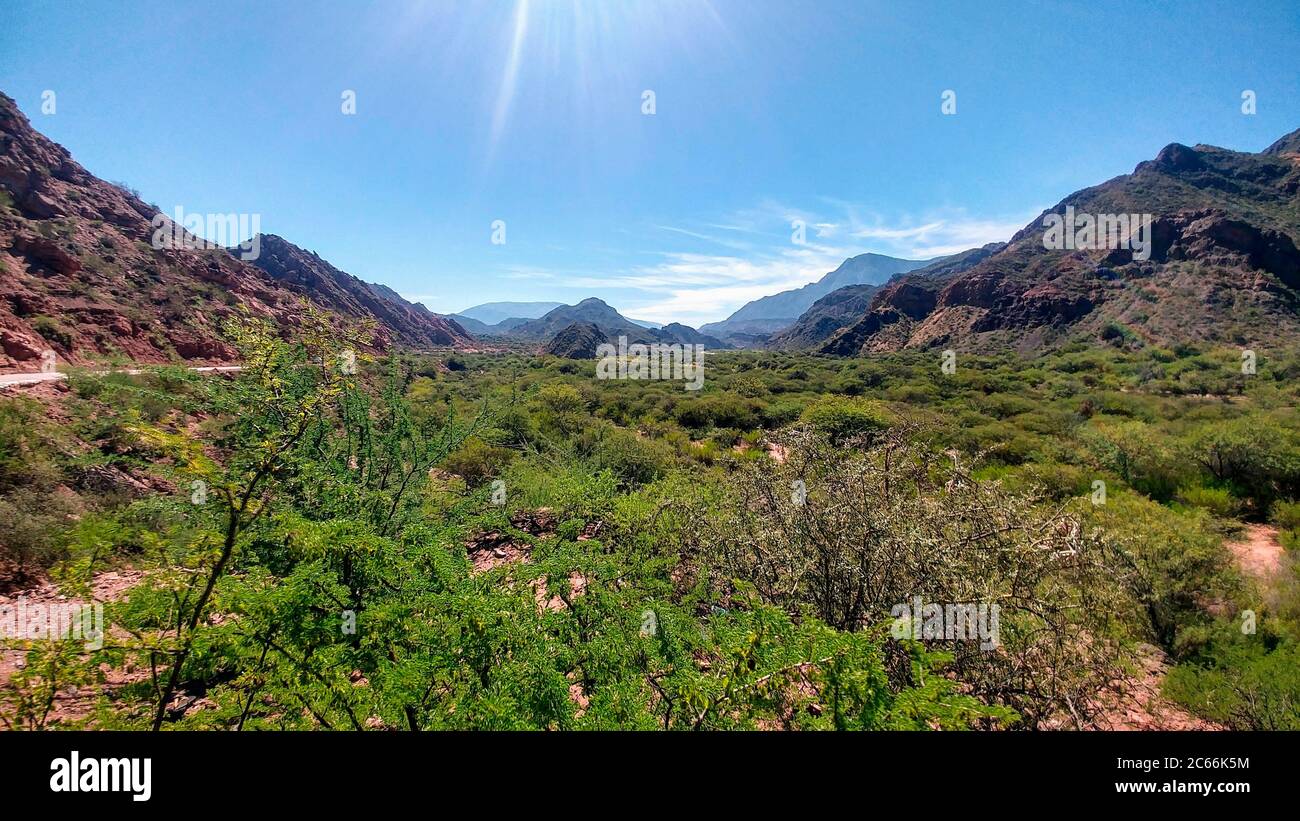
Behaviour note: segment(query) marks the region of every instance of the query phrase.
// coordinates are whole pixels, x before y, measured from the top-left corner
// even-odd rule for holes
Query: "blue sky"
[[[166,211],[259,213],[262,228],[320,254],[339,267],[447,313],[484,301],[602,298],[632,317],[695,324],[720,319],[749,299],[813,281],[851,255],[869,250],[917,259],[1005,238],[1067,193],[1126,172],[1171,141],[1257,150],[1300,125],[1300,14],[1291,0],[1272,2],[765,2],[761,0],[501,0],[355,3],[255,2],[118,4],[5,0],[0,5],[0,88],[95,175],[129,184]],[[1241,93],[1256,92],[1257,114],[1241,114]],[[57,92],[56,114],[41,114],[41,93]],[[807,244],[791,243],[794,219],[807,224]],[[941,114],[941,94],[956,92],[956,115]],[[356,114],[340,111],[343,91],[356,91]],[[505,221],[505,244],[491,243],[493,220]],[[642,114],[645,90],[654,91],[655,114]]]

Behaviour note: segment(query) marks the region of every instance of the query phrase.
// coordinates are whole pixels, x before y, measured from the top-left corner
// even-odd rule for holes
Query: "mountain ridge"
[[[222,248],[155,247],[155,221],[170,222],[133,192],[95,176],[74,160],[68,150],[36,131],[11,97],[0,92],[0,286],[0,370],[32,370],[41,366],[45,352],[52,349],[60,360],[79,364],[116,356],[143,363],[176,361],[233,362],[237,353],[222,334],[222,322],[242,309],[288,330],[303,321],[303,300],[352,318],[370,317],[377,321],[375,346],[442,344],[468,348],[475,342],[462,328],[404,300],[400,302],[302,250],[281,268],[282,279]],[[312,293],[305,283],[314,279],[327,286],[327,295]]]
[[[1237,152],[1212,146],[1172,143],[1129,173],[1072,193],[1017,232],[1007,244],[969,268],[945,277],[904,275],[875,294],[866,315],[822,344],[820,352],[848,355],[943,345],[972,350],[1007,347],[1026,352],[1056,346],[1081,336],[1095,340],[1134,339],[1133,344],[1173,345],[1182,342],[1261,344],[1300,336],[1300,269],[1300,154],[1292,150],[1300,143],[1300,132],[1293,132],[1259,153]],[[1149,259],[1131,247],[1059,250],[1044,247],[1050,216],[1059,219],[1071,208],[1083,214],[1150,214]]]

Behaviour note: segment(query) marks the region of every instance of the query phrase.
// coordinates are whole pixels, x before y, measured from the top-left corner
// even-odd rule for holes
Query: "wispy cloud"
[[[998,218],[972,217],[960,209],[944,209],[914,217],[880,215],[861,205],[837,200],[819,200],[820,212],[771,201],[709,221],[649,225],[638,237],[652,248],[637,255],[652,261],[605,265],[596,270],[563,270],[517,265],[501,273],[510,280],[543,280],[581,294],[601,296],[626,315],[659,322],[677,321],[696,326],[725,318],[748,301],[815,282],[849,258],[868,251],[908,259],[925,259],[954,253],[991,242],[1007,240],[1042,210]],[[802,221],[806,243],[796,244],[792,222]],[[684,247],[664,249],[665,244]]]
[[[947,255],[996,241],[1006,241],[1040,213],[1041,208],[1012,217],[995,219],[973,218],[959,210],[937,218],[928,214],[924,220],[906,220],[891,222],[878,218],[871,224],[855,228],[850,235],[878,246],[881,253],[914,258],[924,258]]]
[[[737,250],[746,250],[753,247],[751,243],[728,238],[723,238],[674,226],[659,225],[655,226],[660,230],[679,234]]]
[[[801,287],[820,278],[856,252],[853,248],[809,243],[745,256],[676,252],[663,253],[661,262],[637,267],[621,275],[569,279],[565,284],[596,290],[618,290],[628,293],[619,303],[639,317],[659,322],[677,321],[697,325],[724,318],[746,302],[788,289]]]
[[[868,251],[909,259],[925,259],[954,253],[991,242],[1007,240],[1041,211],[996,218],[973,217],[960,209],[942,209],[919,217],[878,215],[861,205],[842,201],[824,201],[824,214],[767,200],[757,206],[700,227],[706,230],[680,229],[675,232],[715,243],[719,238],[708,229],[741,231],[750,236],[743,253],[715,254],[703,250],[663,252],[661,262],[636,267],[625,274],[582,278],[568,281],[576,287],[617,289],[627,294],[627,306],[639,316],[659,322],[679,321],[694,325],[720,320],[750,300],[815,282],[848,258]],[[807,228],[807,243],[799,246],[791,242],[792,223],[799,219]]]

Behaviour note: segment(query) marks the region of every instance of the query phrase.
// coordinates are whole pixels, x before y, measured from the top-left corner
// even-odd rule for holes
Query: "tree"
[[[920,600],[941,605],[982,603],[1000,608],[1000,640],[994,649],[975,642],[927,643],[927,648],[953,652],[952,672],[982,702],[1010,707],[1032,724],[1064,714],[1083,722],[1097,688],[1114,674],[1120,653],[1108,622],[1117,613],[1138,608],[1126,595],[1122,558],[1099,536],[1084,531],[1077,517],[1027,496],[1009,493],[996,483],[976,481],[954,452],[939,456],[909,438],[916,432],[895,429],[876,439],[847,446],[811,432],[796,433],[782,444],[789,456],[784,463],[749,466],[732,478],[733,493],[717,515],[701,519],[688,541],[714,568],[711,582],[725,594],[736,579],[753,586],[763,601],[795,614],[806,612],[837,629],[856,633],[890,622],[896,607]],[[892,643],[891,687],[916,684],[900,642]]]

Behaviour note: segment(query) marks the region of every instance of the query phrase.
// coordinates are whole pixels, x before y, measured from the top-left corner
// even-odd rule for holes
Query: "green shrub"
[[[73,340],[72,334],[54,319],[48,316],[41,315],[33,318],[31,324],[34,330],[49,343],[57,345],[66,350],[71,348]]]
[[[641,437],[628,430],[606,424],[583,432],[575,443],[581,453],[588,454],[598,469],[610,471],[622,484],[635,486],[648,483],[656,479],[672,464],[673,456],[671,448],[663,442]]]
[[[1204,509],[1221,518],[1233,518],[1238,514],[1241,508],[1241,502],[1226,488],[1197,485],[1181,487],[1177,492],[1176,497],[1177,501],[1189,506]]]
[[[469,487],[476,487],[497,474],[513,457],[515,453],[507,448],[491,445],[476,437],[468,440],[457,450],[448,456],[444,462],[445,469],[461,477]]]
[[[1279,644],[1264,640],[1262,636],[1242,635],[1236,623],[1224,625],[1219,639],[1197,660],[1177,666],[1167,673],[1163,688],[1166,695],[1198,714],[1222,724],[1233,730],[1300,730],[1300,645],[1285,641]]]
[[[1271,519],[1278,527],[1284,530],[1300,530],[1300,501],[1291,501],[1279,500],[1273,504],[1271,512]]]
[[[896,420],[893,414],[879,402],[858,398],[836,397],[825,397],[806,408],[800,420],[809,427],[824,433],[837,443],[862,434],[888,429]]]

